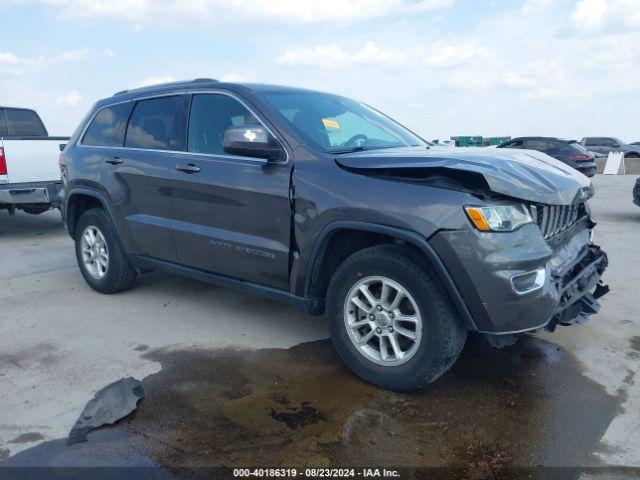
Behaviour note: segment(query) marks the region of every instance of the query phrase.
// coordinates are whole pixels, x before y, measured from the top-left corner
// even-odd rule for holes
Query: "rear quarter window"
[[[82,144],[88,146],[122,147],[124,140],[124,135],[125,127],[131,108],[131,103],[124,103],[103,108],[95,116],[91,122],[82,140]]]
[[[40,137],[47,136],[47,132],[42,122],[34,110],[6,108],[4,114],[5,119],[6,135],[9,136],[32,137]]]

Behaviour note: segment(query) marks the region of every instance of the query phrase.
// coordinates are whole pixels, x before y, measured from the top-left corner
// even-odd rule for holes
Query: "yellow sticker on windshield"
[[[338,129],[340,128],[339,124],[335,121],[328,119],[322,119],[323,124],[327,127]]]

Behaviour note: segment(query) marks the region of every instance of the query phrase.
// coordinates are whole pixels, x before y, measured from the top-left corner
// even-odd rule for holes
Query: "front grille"
[[[575,223],[586,214],[585,205],[582,203],[573,205],[555,205],[535,204],[530,206],[531,215],[539,227],[545,239],[549,239],[565,231],[575,224]]]

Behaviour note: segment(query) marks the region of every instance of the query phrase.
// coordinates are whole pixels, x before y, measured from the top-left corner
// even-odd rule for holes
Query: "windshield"
[[[365,105],[349,99],[327,94],[311,92],[269,92],[261,95],[266,101],[278,110],[288,123],[311,142],[326,152],[339,153],[361,150],[427,145],[423,140],[386,116]]]

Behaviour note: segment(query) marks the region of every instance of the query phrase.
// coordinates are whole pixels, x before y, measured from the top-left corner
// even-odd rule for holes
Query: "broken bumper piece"
[[[607,255],[597,246],[591,245],[579,260],[560,272],[556,272],[553,277],[559,294],[560,302],[555,313],[545,328],[553,332],[558,325],[567,326],[584,323],[590,316],[598,312],[600,305],[598,300],[609,291],[609,287],[603,284],[600,279],[608,264]]]

